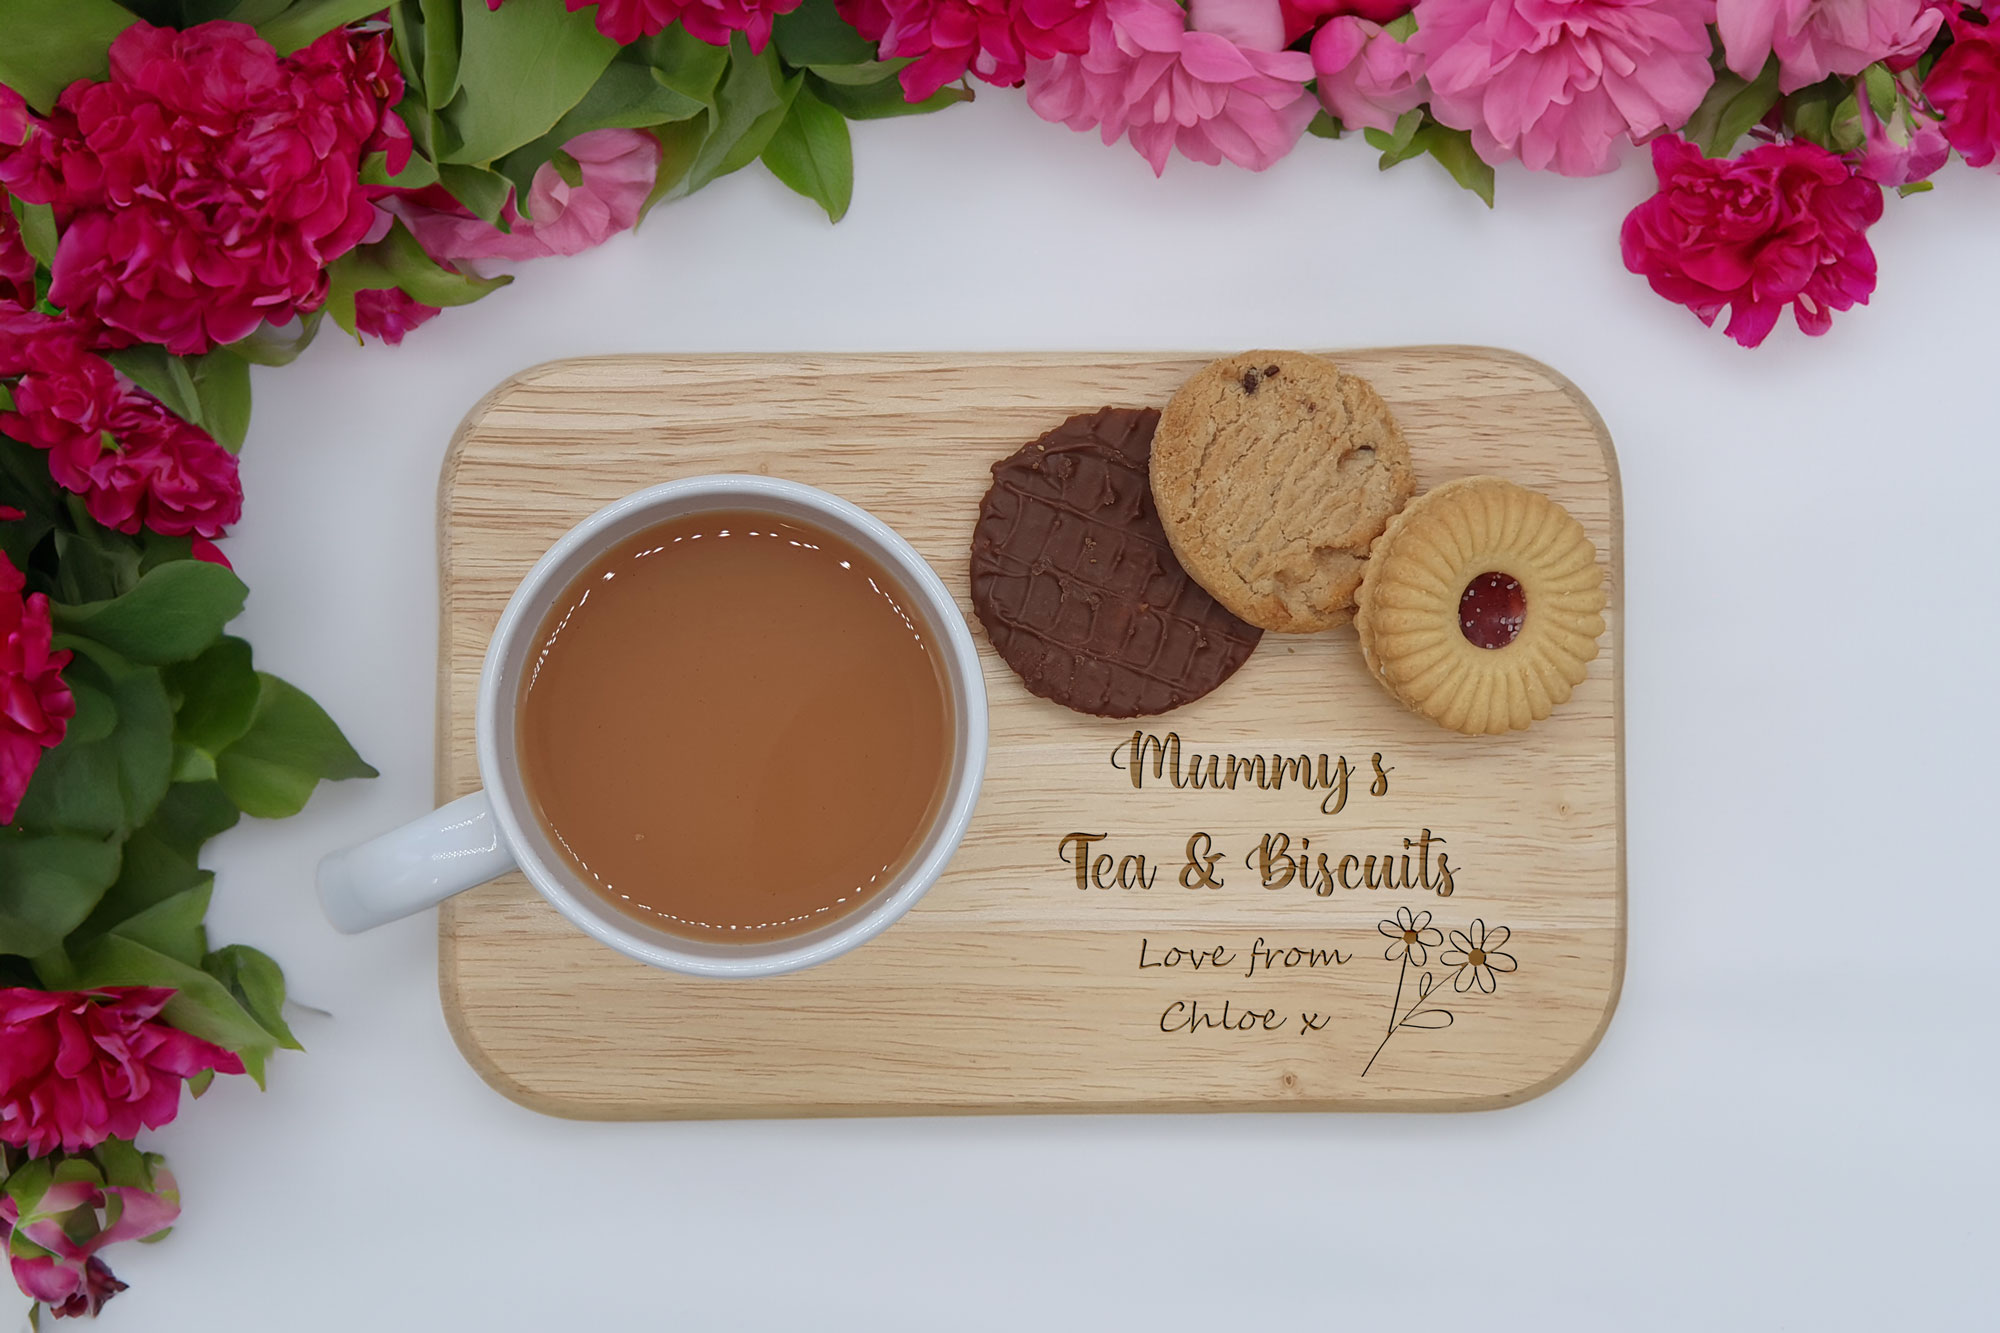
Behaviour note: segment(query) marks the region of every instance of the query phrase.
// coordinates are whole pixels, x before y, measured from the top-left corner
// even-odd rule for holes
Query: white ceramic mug
[[[954,599],[924,558],[886,524],[853,504],[804,484],[758,476],[713,475],[660,484],[612,503],[567,532],[529,572],[500,616],[484,662],[476,707],[477,757],[484,788],[365,844],[327,856],[318,867],[319,896],[327,917],[341,932],[354,933],[406,916],[517,868],[553,907],[594,938],[640,961],[679,972],[736,977],[774,975],[822,962],[866,942],[904,914],[940,876],[971,821],[984,771],[988,740],[987,700],[977,650]],[[539,627],[553,600],[601,553],[635,533],[671,518],[715,509],[752,509],[803,521],[845,537],[892,572],[916,600],[933,629],[956,730],[946,791],[927,835],[898,875],[871,901],[846,916],[806,934],[742,943],[712,943],[676,936],[627,916],[584,886],[553,847],[525,793],[514,741],[519,677]]]

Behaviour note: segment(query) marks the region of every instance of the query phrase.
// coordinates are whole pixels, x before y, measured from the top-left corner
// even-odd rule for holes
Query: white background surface
[[[275,1059],[268,1093],[229,1079],[152,1139],[184,1183],[184,1219],[167,1243],[109,1252],[131,1289],[106,1309],[105,1331],[623,1328],[948,1330],[1257,1328],[1992,1328],[1995,1195],[1993,994],[2000,981],[2000,880],[1993,861],[1998,458],[1993,407],[2000,176],[1953,169],[1933,195],[1888,203],[1877,300],[1813,342],[1790,327],[1748,353],[1652,295],[1618,261],[1618,222],[1652,187],[1642,156],[1590,182],[1503,172],[1492,215],[1425,161],[1379,176],[1365,145],[1311,141],[1265,176],[1175,163],[1158,183],[1135,153],[1036,121],[1016,96],[982,90],[978,104],[936,117],[856,127],[857,201],[839,228],[753,167],[589,255],[528,266],[512,289],[418,331],[401,350],[322,341],[294,368],[257,372],[245,519],[226,549],[254,590],[242,621],[260,663],[316,694],[384,776],[322,789],[298,820],[242,826],[213,845],[213,939],[257,944],[286,966],[310,1054]],[[1495,343],[1547,360],[1591,395],[1618,443],[1626,495],[1629,968],[1622,1004],[1596,1056],[1550,1096],[1504,1112],[1426,1117],[1306,1115],[591,1124],[539,1118],[485,1087],[453,1048],[435,990],[435,913],[349,940],[322,923],[309,887],[317,857],[427,810],[432,790],[435,486],[446,440],[465,411],[503,376],[549,358],[623,351],[1351,346],[1433,342]]]

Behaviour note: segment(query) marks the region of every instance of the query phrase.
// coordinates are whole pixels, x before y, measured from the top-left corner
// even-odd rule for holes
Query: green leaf
[[[563,145],[582,133],[608,128],[644,128],[703,115],[706,104],[663,84],[652,67],[623,57],[611,63],[589,93],[546,134],[508,155],[497,168],[514,186],[518,207],[525,207],[537,168],[555,160]]]
[[[894,79],[901,69],[913,62],[907,58],[885,61],[874,61],[843,65],[815,64],[807,67],[816,78],[824,82],[845,87],[869,87]]]
[[[418,139],[420,147],[428,148],[416,121],[428,119],[429,108],[424,96],[423,80],[425,67],[424,22],[421,0],[393,0],[387,7],[391,25],[391,51],[405,78],[406,97],[397,109]],[[423,116],[412,117],[412,111],[423,111]]]
[[[424,22],[424,65],[422,81],[428,106],[435,110],[444,108],[457,92],[460,84],[460,0],[421,0],[421,11]]]
[[[773,28],[773,42],[783,60],[794,68],[817,65],[856,65],[877,60],[877,49],[840,16],[834,0],[807,0],[796,9],[776,18]]]
[[[254,26],[276,17],[288,8],[293,0],[210,0],[214,7],[222,11],[212,16],[250,24]]]
[[[711,181],[748,165],[759,157],[784,120],[803,75],[786,76],[771,46],[759,55],[751,52],[743,33],[732,34],[729,68],[717,90],[710,133],[698,152],[686,179],[686,192],[693,192]]]
[[[708,134],[709,113],[696,118],[655,127],[651,132],[662,146],[662,157],[653,186],[641,208],[639,219],[642,223],[654,206],[666,199],[679,197],[684,193],[687,176]]]
[[[89,915],[119,874],[120,848],[115,842],[74,835],[33,836],[18,829],[0,829],[0,954],[34,956],[54,948]]]
[[[1715,82],[1683,130],[1684,137],[1698,146],[1707,157],[1728,157],[1740,138],[1763,119],[1778,101],[1779,63],[1774,55],[1754,81],[1748,81],[1726,70],[1719,72]]]
[[[170,780],[174,783],[195,783],[212,781],[217,777],[213,756],[202,749],[176,741],[174,748]]]
[[[730,48],[711,45],[695,37],[678,23],[656,36],[645,39],[631,49],[655,71],[654,77],[663,86],[705,105],[712,105],[719,84],[730,62]]]
[[[1923,180],[1896,187],[1899,197],[1905,197],[1930,191],[1934,188],[1934,182],[1927,180]]]
[[[817,96],[850,120],[865,120],[935,112],[956,104],[975,100],[971,89],[947,85],[930,97],[915,103],[905,101],[900,82],[888,80],[864,87],[843,86],[808,73],[807,82]]]
[[[239,1003],[286,1049],[303,1049],[281,1016],[286,994],[283,974],[277,963],[256,949],[243,945],[229,945],[208,955],[201,963],[204,969],[224,984]]]
[[[1417,20],[1414,12],[1408,12],[1384,26],[1384,32],[1399,42],[1407,42],[1417,29]]]
[[[84,921],[65,942],[72,951],[119,927],[122,923],[182,893],[212,881],[212,877],[200,869],[193,853],[170,845],[161,835],[157,811],[153,820],[125,841],[116,878]]]
[[[361,165],[360,180],[365,185],[385,185],[400,189],[421,189],[439,182],[438,168],[428,155],[429,149],[421,142],[409,157],[400,173],[392,175],[388,172],[386,152],[370,153]],[[421,116],[399,111],[412,126],[429,120],[426,110]]]
[[[14,89],[37,111],[46,114],[64,89],[78,79],[104,80],[108,72],[108,49],[113,39],[136,20],[134,15],[109,0],[0,0],[0,30],[6,37],[0,44],[0,82]]]
[[[1417,141],[1418,132],[1424,127],[1426,116],[1424,108],[1417,108],[1403,114],[1398,120],[1392,132],[1387,133],[1371,128],[1364,130],[1364,140],[1381,151],[1382,157],[1377,167],[1381,170],[1386,170],[1422,153],[1425,147]]]
[[[839,222],[849,208],[853,191],[853,167],[850,135],[845,118],[802,87],[796,94],[787,115],[761,156],[765,164],[779,180],[801,195],[820,203],[832,222]]]
[[[1846,96],[1835,101],[1832,108],[1829,125],[1829,146],[1837,153],[1856,152],[1866,145],[1866,132],[1861,120],[1857,93],[1849,92]]]
[[[381,241],[352,250],[331,265],[328,297],[325,308],[340,327],[355,333],[355,295],[360,291],[399,288],[415,299],[433,306],[457,306],[471,302],[512,281],[508,275],[485,279],[446,270],[429,257],[406,226],[398,219]]]
[[[239,637],[223,636],[196,658],[169,668],[165,673],[166,684],[179,699],[175,716],[175,739],[214,755],[229,746],[249,731],[260,694],[260,684],[254,670],[250,645]]]
[[[227,346],[227,350],[252,365],[281,366],[290,364],[308,347],[317,333],[323,318],[323,310],[316,310],[284,326],[264,324],[243,339]]]
[[[65,985],[75,989],[128,985],[172,987],[178,992],[168,1002],[162,1015],[171,1025],[232,1050],[242,1057],[250,1074],[262,1087],[264,1061],[278,1044],[276,1035],[267,1030],[234,997],[228,988],[209,973],[116,933],[105,935],[82,947],[74,957]]]
[[[241,814],[216,782],[173,784],[161,800],[143,832],[153,834],[165,845],[178,851],[191,862],[204,842],[238,823]]]
[[[186,560],[164,564],[143,575],[129,592],[113,599],[78,605],[53,605],[52,611],[57,628],[108,646],[133,662],[155,665],[189,660],[204,651],[241,610],[248,590],[230,569],[204,561]]]
[[[407,227],[398,219],[382,240],[366,248],[369,257],[389,280],[389,285],[400,288],[418,301],[435,306],[452,307],[468,304],[508,284],[512,279],[505,276],[486,279],[447,270],[430,258]]]
[[[460,92],[443,114],[459,134],[459,145],[440,159],[463,164],[487,164],[540,137],[587,94],[619,49],[596,29],[593,10],[571,12],[552,3],[511,3],[494,12],[469,0],[462,11]]]
[[[486,168],[441,161],[437,169],[440,183],[456,200],[481,219],[499,226],[507,202],[513,191],[512,182],[497,172]]]
[[[167,898],[117,924],[110,933],[144,946],[191,967],[198,967],[207,952],[206,935],[203,923],[212,892],[212,876],[203,874],[195,886]]]
[[[130,347],[102,353],[114,367],[184,420],[196,425],[202,425],[200,405],[194,381],[186,363],[157,344],[141,343]]]
[[[384,0],[300,0],[276,17],[258,25],[258,32],[282,54],[289,54],[306,46],[329,31],[369,17],[384,8]]]
[[[1894,78],[1885,65],[1878,63],[1868,66],[1863,72],[1863,80],[1871,108],[1878,120],[1886,123],[1891,120],[1897,111],[1900,99]]]
[[[14,819],[17,826],[32,831],[87,834],[103,837],[123,836],[148,821],[168,787],[172,753],[172,717],[164,684],[157,669],[120,664],[114,656],[79,641],[78,652],[64,672],[65,679],[94,688],[109,698],[117,713],[117,725],[102,740],[86,743],[70,741],[44,753]]]
[[[20,228],[22,243],[36,261],[44,267],[53,267],[59,237],[52,206],[47,204],[31,204],[18,198],[11,198],[9,202]]]
[[[1426,151],[1439,162],[1459,185],[1477,195],[1490,210],[1494,205],[1495,176],[1493,167],[1478,156],[1468,133],[1433,123],[1421,135]]]
[[[201,425],[231,454],[240,450],[246,436],[251,416],[251,387],[248,361],[226,348],[219,348],[192,362],[192,380],[200,411]]]
[[[1322,108],[1313,117],[1307,127],[1307,132],[1313,136],[1328,139],[1339,139],[1343,131],[1342,123]]]
[[[61,502],[71,525],[54,531],[57,560],[57,585],[52,599],[74,603],[112,598],[135,585],[140,577],[138,546],[131,538],[95,524],[79,497],[65,492]]]
[[[274,676],[259,672],[260,695],[249,731],[216,757],[218,780],[224,792],[242,811],[261,818],[283,818],[301,810],[319,781],[376,776],[376,771],[362,760],[326,713],[308,695]]]

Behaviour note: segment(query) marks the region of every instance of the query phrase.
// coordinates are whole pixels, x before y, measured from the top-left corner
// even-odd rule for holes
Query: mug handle
[[[318,894],[325,916],[340,931],[352,935],[413,914],[516,868],[516,858],[500,835],[487,794],[479,790],[370,841],[323,857],[317,873]]]

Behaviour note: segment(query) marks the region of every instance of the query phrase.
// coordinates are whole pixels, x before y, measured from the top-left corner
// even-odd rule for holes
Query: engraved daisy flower
[[[1385,959],[1393,961],[1403,958],[1420,967],[1428,962],[1428,948],[1437,947],[1444,943],[1441,931],[1429,925],[1433,915],[1428,911],[1414,913],[1406,907],[1397,909],[1395,917],[1378,922],[1378,932],[1391,941],[1385,952]]]
[[[1453,980],[1454,989],[1462,993],[1476,988],[1483,993],[1491,994],[1498,988],[1495,973],[1511,973],[1517,969],[1516,960],[1509,954],[1499,951],[1512,934],[1507,926],[1498,926],[1488,930],[1482,919],[1474,919],[1464,932],[1453,930],[1450,934],[1451,947],[1440,954],[1440,963],[1444,966],[1458,969]]]

